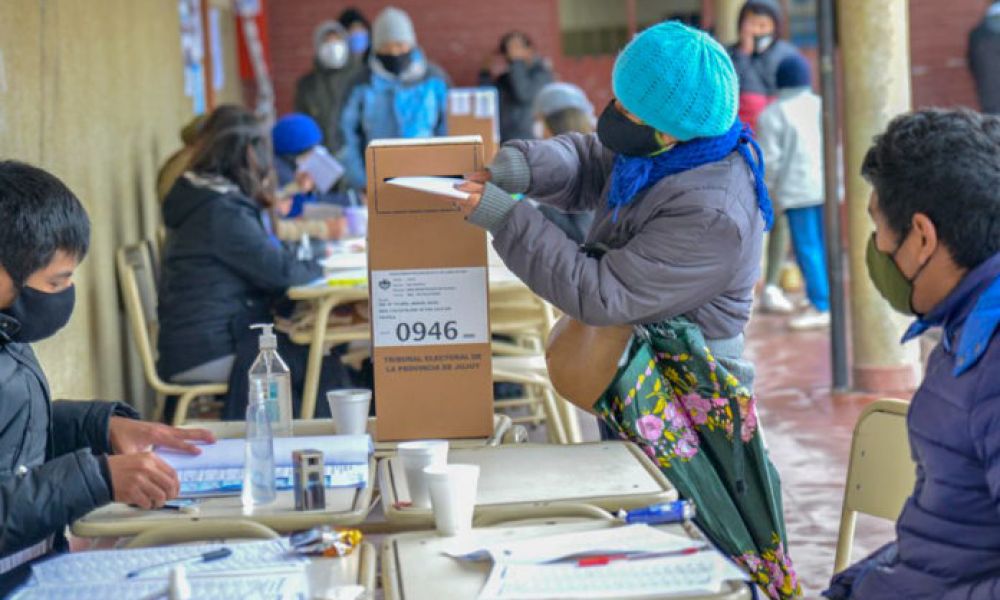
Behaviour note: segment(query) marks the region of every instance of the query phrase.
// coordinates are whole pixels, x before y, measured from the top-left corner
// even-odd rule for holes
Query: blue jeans
[[[797,261],[805,281],[807,297],[811,303],[818,311],[825,312],[829,310],[829,286],[826,263],[823,224],[823,206],[787,209],[785,212],[791,232],[792,243]]]

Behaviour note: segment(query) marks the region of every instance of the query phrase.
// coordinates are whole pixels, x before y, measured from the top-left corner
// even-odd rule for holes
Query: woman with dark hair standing
[[[158,308],[160,330],[158,340],[159,359],[158,370],[163,378],[178,383],[231,382],[224,415],[240,419],[247,401],[247,371],[256,354],[256,334],[248,328],[253,323],[274,321],[273,308],[290,287],[305,284],[323,275],[321,267],[315,262],[297,260],[294,254],[275,240],[265,225],[273,196],[272,154],[269,131],[259,119],[245,109],[229,107],[215,112],[205,126],[206,134],[200,139],[188,170],[175,184],[164,201],[162,212],[168,235],[164,250]],[[279,352],[292,369],[293,394],[296,407],[300,406],[303,372],[308,348],[293,344],[279,331]],[[331,356],[323,374],[343,384],[347,377],[336,355]]]

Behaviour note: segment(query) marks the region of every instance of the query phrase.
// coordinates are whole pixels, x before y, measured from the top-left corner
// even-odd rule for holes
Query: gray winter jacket
[[[94,509],[111,501],[112,493],[104,455],[111,453],[108,426],[112,416],[138,416],[125,405],[106,402],[51,402],[46,378],[30,346],[10,340],[20,326],[13,318],[0,313],[0,562],[18,552],[47,541],[46,549],[62,550],[66,547],[63,532],[66,526]],[[0,575],[0,596],[7,592],[27,574],[27,566]]]
[[[736,151],[723,160],[662,179],[629,205],[621,208],[616,223],[606,203],[614,154],[601,145],[596,135],[569,134],[542,141],[517,141],[505,145],[490,167],[492,179],[470,221],[487,228],[494,234],[494,246],[509,268],[535,292],[572,317],[590,325],[648,324],[684,315],[700,326],[707,340],[739,337],[750,316],[753,286],[758,279],[764,223],[757,205],[752,175],[741,156]],[[609,250],[601,257],[590,256],[527,202],[517,202],[509,193],[523,193],[535,200],[570,211],[595,210],[595,220],[586,241],[588,245],[603,245]]]

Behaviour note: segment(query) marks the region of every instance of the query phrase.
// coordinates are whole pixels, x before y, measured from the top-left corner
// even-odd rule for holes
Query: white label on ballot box
[[[371,279],[374,346],[381,347],[476,344],[489,342],[487,306],[487,269],[480,267],[456,268],[372,271]]]

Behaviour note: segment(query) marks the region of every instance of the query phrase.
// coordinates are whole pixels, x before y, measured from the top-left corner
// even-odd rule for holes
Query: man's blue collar
[[[945,349],[950,352],[957,342],[954,376],[959,376],[978,363],[989,346],[990,341],[1000,324],[1000,252],[968,273],[950,294],[929,313],[912,323],[901,340],[907,342],[921,335],[931,328],[939,326],[944,328],[942,343]],[[959,332],[959,339],[955,340],[955,334]]]

